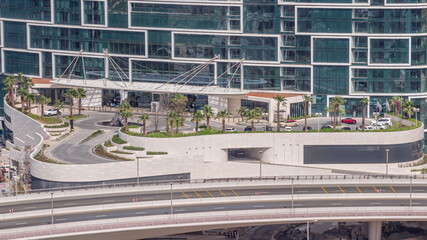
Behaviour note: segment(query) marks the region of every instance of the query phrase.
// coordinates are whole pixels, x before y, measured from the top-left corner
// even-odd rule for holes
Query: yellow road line
[[[338,185],[339,190],[343,193],[345,193],[345,191],[339,186]]]
[[[326,189],[322,186],[321,185],[322,190],[326,193],[328,193]]]
[[[200,194],[195,191],[193,191],[199,198],[203,198]]]
[[[232,188],[231,191],[235,196],[239,196]]]
[[[389,186],[391,190],[395,193],[396,193],[396,191],[391,185]]]
[[[205,191],[212,197],[216,197],[208,191]]]
[[[378,192],[378,189],[374,186],[371,187],[376,191],[374,192]]]
[[[226,194],[220,190],[218,189],[219,192],[225,197],[226,197]]]
[[[355,188],[360,192],[358,193],[362,193],[362,192],[358,186],[355,186]]]
[[[190,198],[186,193],[182,192],[182,193],[186,198],[190,199]]]

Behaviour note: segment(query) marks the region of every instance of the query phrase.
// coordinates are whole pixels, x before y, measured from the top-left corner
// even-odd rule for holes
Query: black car
[[[350,131],[351,131],[351,128],[349,127],[343,127],[343,130]]]
[[[265,127],[265,131],[273,131],[273,130],[272,126],[268,125],[266,126]]]
[[[325,125],[320,128],[322,129],[331,129],[332,127],[328,125]]]
[[[307,127],[307,131],[312,130],[312,127],[308,126]],[[303,127],[303,131],[305,131],[305,127]]]
[[[256,130],[256,128],[254,127],[249,126],[245,127],[244,131],[247,132],[257,131]]]

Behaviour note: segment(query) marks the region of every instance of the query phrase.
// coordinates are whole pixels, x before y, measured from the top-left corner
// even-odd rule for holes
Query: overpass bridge
[[[390,177],[372,176],[342,176],[327,177],[316,176],[292,178],[238,179],[216,179],[184,181],[171,183],[167,182],[137,186],[102,187],[44,192],[35,192],[1,199],[0,206],[0,239],[124,239],[134,239],[166,235],[192,231],[241,226],[300,222],[363,221],[369,222],[369,239],[380,239],[381,231],[381,221],[427,221],[427,179],[413,176],[394,176]],[[14,209],[13,213],[8,213],[9,209]]]

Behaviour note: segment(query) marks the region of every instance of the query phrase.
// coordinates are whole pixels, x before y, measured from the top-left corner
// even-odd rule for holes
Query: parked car
[[[377,130],[381,130],[386,129],[386,128],[387,127],[382,124],[378,122],[378,123],[374,121],[375,122],[371,122],[371,124],[370,124],[373,128]]]
[[[307,127],[307,131],[312,130],[312,127],[308,126]],[[303,127],[303,131],[305,131],[305,127]]]
[[[375,130],[373,126],[368,126],[370,125],[366,126],[365,126],[364,130],[367,131],[371,130]],[[362,130],[362,128],[358,129],[361,130]]]
[[[233,150],[232,155],[237,158],[241,158],[246,156],[246,154],[244,150],[240,149],[235,149],[237,150]]]
[[[60,110],[55,108],[50,108],[52,109],[49,109],[43,112],[43,115],[46,116],[52,116],[56,115],[60,113]]]
[[[356,124],[357,122],[355,119],[351,118],[344,118],[340,121],[343,123],[348,124]]]
[[[233,128],[226,128],[226,132],[237,132],[237,129]]]
[[[351,131],[351,128],[349,127],[343,127],[342,129],[347,131]]]
[[[391,126],[393,125],[392,122],[391,118],[380,118],[379,120],[378,118],[378,123],[380,123],[384,125],[385,126]]]
[[[272,126],[268,125],[266,126],[265,127],[265,131],[273,131],[273,130]]]
[[[320,128],[323,129],[330,129],[333,128],[329,125],[324,125]]]
[[[247,132],[256,131],[256,128],[254,127],[248,126],[246,127],[245,127],[244,131]]]
[[[294,127],[299,125],[299,122],[295,120],[287,120],[287,121],[283,123],[282,121],[280,124],[280,126],[283,127]]]
[[[292,127],[285,127],[284,130],[285,131],[289,132],[293,131]]]

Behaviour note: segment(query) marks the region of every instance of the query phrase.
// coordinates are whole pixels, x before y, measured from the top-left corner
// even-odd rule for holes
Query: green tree
[[[273,97],[276,102],[276,111],[277,131],[280,131],[280,105],[285,106],[287,105],[286,100],[286,98],[282,96],[278,95],[274,96],[276,97]]]
[[[363,132],[365,128],[366,111],[366,107],[367,107],[369,103],[369,99],[367,98],[363,98],[360,102],[362,106],[362,123],[361,128]]]
[[[393,115],[396,116],[397,116],[399,108],[399,107],[401,104],[401,98],[397,96],[392,97],[389,101],[390,101],[390,104],[393,108]]]
[[[35,101],[35,95],[31,93],[26,93],[24,96],[24,102],[26,102],[28,113],[31,113],[31,103]]]
[[[76,93],[77,93],[75,97],[78,99],[78,115],[81,115],[82,103],[82,99],[87,97],[87,91],[83,88],[78,88],[76,89]]]
[[[345,99],[339,96],[337,96],[333,98],[330,104],[332,107],[334,115],[334,123],[333,125],[335,130],[336,125],[338,125],[337,119],[338,121],[338,114],[339,110],[344,103],[346,102]]]
[[[181,115],[185,110],[186,105],[187,107],[188,102],[188,98],[185,96],[181,94],[176,94],[172,97],[171,102],[171,109]]]
[[[242,119],[242,123],[244,120],[245,115],[246,117],[246,113],[250,110],[246,107],[242,106],[238,109],[238,113],[241,117]]]
[[[19,92],[21,97],[21,102],[24,102],[24,99],[25,93],[29,93],[32,86],[34,86],[34,84],[30,78],[26,77],[21,73],[18,73],[16,77],[18,90],[18,94]]]
[[[205,119],[205,118],[202,112],[198,110],[196,110],[193,114],[191,120],[191,122],[195,122],[196,124],[196,134],[198,134],[199,128],[199,122]]]
[[[132,109],[129,103],[125,101],[123,101],[120,106],[118,110],[119,115],[121,116],[123,120],[124,132],[128,132],[128,119],[132,117],[133,116]]]
[[[333,123],[333,113],[332,115],[333,111],[333,107],[331,104],[326,107],[325,108],[325,113],[329,114],[330,118],[331,126]]]
[[[246,116],[246,120],[250,122],[251,122],[252,129],[256,128],[254,126],[254,122],[255,120],[259,120],[262,116],[262,111],[261,113],[258,109],[254,108],[254,109],[249,110]]]
[[[44,112],[44,106],[45,104],[49,104],[51,101],[51,99],[43,95],[39,95],[36,97],[36,101],[39,105],[40,103],[41,109],[40,116],[43,116]]]
[[[138,122],[142,122],[143,124],[143,135],[145,136],[147,134],[146,129],[146,123],[149,118],[149,115],[145,113],[141,114],[141,115],[138,120]]]
[[[61,114],[62,108],[64,107],[64,103],[62,101],[58,100],[57,100],[54,105],[58,110],[56,117],[58,120],[59,118],[59,117]]]
[[[70,113],[69,115],[70,119],[73,119],[73,107],[74,97],[75,99],[78,95],[77,90],[73,88],[71,89],[69,89],[64,95],[64,96],[69,98],[70,103],[69,108]]]
[[[217,111],[219,112],[217,113],[215,118],[217,119],[221,119],[222,123],[222,131],[225,132],[226,130],[225,119],[231,116],[231,114],[226,110],[219,110],[221,111]]]
[[[174,130],[173,125],[174,127],[174,122],[178,120],[176,119],[179,119],[179,114],[177,112],[173,111],[169,112],[167,116],[168,117],[170,128],[169,126],[170,134],[172,137],[174,134]]]
[[[411,118],[412,114],[414,113],[415,107],[413,106],[413,102],[408,100],[406,102],[405,100],[403,104],[403,108],[402,111],[409,117],[407,118]]]
[[[14,90],[16,83],[17,85],[17,80],[15,76],[13,75],[11,75],[9,76],[3,80],[4,85],[7,87],[4,89],[8,91],[8,95],[7,99],[12,107],[14,107]]]
[[[306,133],[307,129],[307,119],[309,108],[313,102],[313,98],[309,95],[304,95],[303,97],[304,113],[305,125],[304,130]]]
[[[202,110],[203,110],[203,113],[206,119],[206,122],[207,128],[210,128],[210,118],[214,116],[214,113],[212,107],[208,105],[205,105]]]

